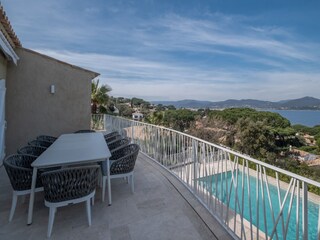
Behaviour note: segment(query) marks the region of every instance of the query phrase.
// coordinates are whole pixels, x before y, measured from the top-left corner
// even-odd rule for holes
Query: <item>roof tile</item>
[[[6,35],[4,32],[5,37],[8,38],[9,36],[10,40],[12,41],[9,41],[9,39],[7,39],[9,43],[10,43],[12,47],[22,47],[21,43],[19,39],[15,33],[5,12],[2,5],[0,3],[0,22],[2,25],[6,32]],[[14,45],[11,44],[13,43]]]

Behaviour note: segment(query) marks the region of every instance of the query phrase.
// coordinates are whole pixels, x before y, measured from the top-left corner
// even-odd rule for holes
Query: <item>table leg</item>
[[[110,163],[108,158],[107,161],[107,178],[108,184],[107,182],[108,186],[108,193],[109,207],[112,203],[111,191],[111,187],[110,172]]]
[[[34,201],[35,191],[37,175],[37,168],[35,167],[34,166],[33,171],[32,180],[30,196],[29,204],[28,215],[28,219],[27,223],[28,225],[32,224],[32,219],[33,211]]]

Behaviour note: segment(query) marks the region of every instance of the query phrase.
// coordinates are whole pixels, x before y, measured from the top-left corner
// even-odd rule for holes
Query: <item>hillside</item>
[[[311,97],[306,97],[298,99],[290,100],[289,100],[283,103],[278,104],[279,107],[283,109],[320,109],[320,99],[315,98]]]
[[[262,109],[277,109],[300,110],[307,109],[316,110],[320,110],[320,99],[312,97],[304,97],[298,99],[284,100],[276,102],[266,101],[251,99],[243,99],[239,100],[231,99],[224,101],[213,102],[211,101],[202,101],[186,99],[187,100],[173,101],[154,101],[151,103],[155,104],[172,105],[178,108],[197,108],[195,109],[204,108],[208,108],[215,109],[247,107],[251,108]]]

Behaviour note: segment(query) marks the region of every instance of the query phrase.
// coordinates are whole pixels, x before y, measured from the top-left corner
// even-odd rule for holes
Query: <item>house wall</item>
[[[20,59],[17,66],[12,63],[8,63],[7,76],[6,115],[7,124],[6,139],[6,149],[7,154],[15,153],[17,149],[27,144],[27,142],[35,138],[39,135],[47,135],[58,136],[65,133],[71,133],[80,129],[90,129],[90,123],[91,115],[90,110],[91,80],[99,74],[79,68],[29,50],[17,47],[16,52]],[[50,94],[50,86],[55,84],[55,94]]]

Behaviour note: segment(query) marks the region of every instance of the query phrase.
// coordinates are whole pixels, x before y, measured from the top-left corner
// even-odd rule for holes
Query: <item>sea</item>
[[[267,111],[279,113],[282,116],[288,119],[292,125],[299,124],[304,125],[310,127],[312,127],[316,125],[320,125],[320,111],[314,110],[275,110],[272,109],[268,110],[264,110]]]

